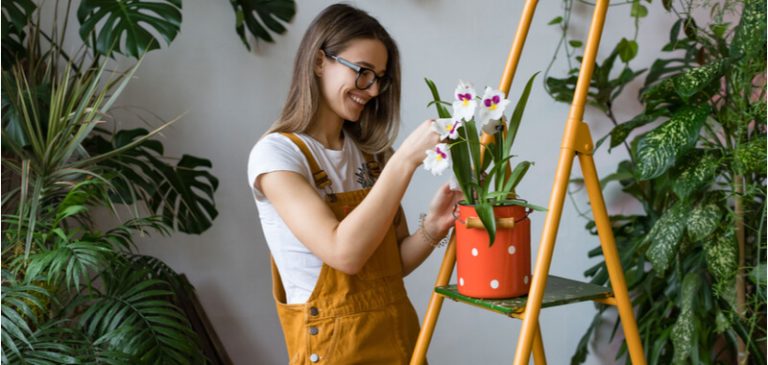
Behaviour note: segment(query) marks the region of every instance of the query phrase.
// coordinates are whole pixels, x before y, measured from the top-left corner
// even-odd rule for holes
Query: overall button
[[[311,354],[310,357],[310,361],[314,363],[317,363],[319,360],[319,356],[316,354]]]
[[[319,310],[315,307],[311,307],[309,310],[310,315],[313,316],[317,316],[319,314]]]
[[[319,330],[318,328],[313,326],[314,327],[309,327],[309,333],[314,336],[315,334],[316,336],[319,332]]]

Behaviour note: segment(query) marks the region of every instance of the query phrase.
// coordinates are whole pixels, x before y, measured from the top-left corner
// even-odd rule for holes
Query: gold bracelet
[[[435,238],[431,236],[424,226],[424,222],[426,217],[426,213],[421,213],[419,217],[419,230],[424,238],[428,241],[431,246],[437,248],[444,247],[448,242],[448,235],[442,238]]]

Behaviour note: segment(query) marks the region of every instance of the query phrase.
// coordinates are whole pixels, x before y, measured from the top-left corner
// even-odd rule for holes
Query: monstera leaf
[[[287,23],[292,20],[296,12],[295,0],[230,0],[232,6],[236,14],[236,30],[247,50],[251,49],[245,32],[246,26],[250,34],[259,39],[269,42],[274,41],[269,31],[279,34],[285,33],[286,29],[280,21]]]
[[[211,165],[210,161],[185,154],[174,166],[165,161],[162,144],[155,140],[148,140],[110,159],[100,162],[106,174],[110,174],[111,182],[117,191],[114,201],[120,203],[131,204],[137,201],[144,201],[152,212],[163,217],[164,223],[183,232],[199,234],[208,229],[217,215],[213,196],[218,186],[218,179],[209,172]],[[120,130],[108,141],[100,136],[94,136],[87,143],[89,152],[102,154],[127,145],[147,134],[145,129]]]
[[[37,6],[30,0],[7,0],[2,2],[2,66],[3,70],[9,69],[15,62],[20,57],[26,54],[26,49],[23,43],[26,36],[24,29]]]
[[[117,1],[111,0],[83,0],[80,4],[77,14],[80,25],[80,37],[97,52],[106,55],[115,52],[137,58],[146,52],[160,47],[160,42],[153,33],[157,34],[163,38],[167,44],[171,43],[179,31],[182,18],[181,11],[181,0],[160,0],[156,1],[126,0]]]

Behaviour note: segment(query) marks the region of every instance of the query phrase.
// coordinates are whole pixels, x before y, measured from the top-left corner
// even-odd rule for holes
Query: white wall
[[[292,61],[302,34],[313,17],[331,1],[299,1],[297,14],[284,36],[278,36],[276,44],[262,44],[254,53],[247,52],[234,32],[234,14],[228,1],[185,0],[182,30],[170,48],[150,53],[119,103],[124,106],[138,106],[168,119],[184,113],[183,120],[163,134],[168,154],[176,156],[187,153],[212,159],[214,174],[221,179],[216,199],[220,214],[211,230],[200,236],[177,234],[167,239],[154,238],[139,240],[141,252],[159,257],[190,278],[231,358],[238,364],[286,364],[286,353],[270,292],[269,254],[246,180],[246,163],[250,148],[278,115],[290,81]],[[393,0],[352,2],[378,18],[397,40],[402,55],[403,77],[403,124],[400,140],[419,122],[435,115],[426,105],[431,98],[422,78],[433,78],[445,96],[450,94],[459,78],[473,81],[479,90],[485,85],[496,86],[522,9],[522,1],[481,1]],[[429,353],[432,364],[510,364],[521,322],[446,300]],[[518,190],[533,203],[547,205],[568,105],[553,102],[539,82],[535,85],[514,152],[537,163]],[[540,319],[549,363],[566,364],[595,312],[591,302],[544,310]],[[579,217],[570,201],[566,203],[551,272],[557,275],[581,280],[583,271],[596,262],[585,255],[598,242],[583,229],[586,221]],[[561,13],[559,0],[540,3],[511,95],[516,101],[523,83],[534,72],[543,71],[551,57],[560,34],[546,22]],[[438,251],[405,280],[412,300],[420,315],[424,313],[443,253]],[[445,180],[418,170],[403,202],[413,230],[419,213],[424,211],[435,187]],[[640,35],[641,60],[649,59],[665,40],[672,19],[664,18],[655,3]],[[622,35],[631,36],[629,6],[611,7],[603,44],[612,46]],[[603,149],[596,155],[598,172],[605,176],[623,156],[618,149],[610,156]],[[574,33],[585,35],[592,7],[577,5],[574,11]],[[598,345],[603,355],[589,357],[588,364],[611,364],[616,345],[607,345],[605,337]],[[611,129],[601,114],[587,113],[596,140]],[[637,111],[633,92],[617,110],[623,121]],[[544,214],[533,215],[532,236],[534,255],[539,241]],[[607,189],[607,200],[617,202],[617,189]],[[613,204],[610,209],[614,213],[632,208]],[[566,70],[565,61],[560,59],[555,69]],[[611,50],[606,48],[599,52],[602,58]],[[585,209],[583,194],[576,197]],[[579,174],[578,163],[574,164],[574,176]]]

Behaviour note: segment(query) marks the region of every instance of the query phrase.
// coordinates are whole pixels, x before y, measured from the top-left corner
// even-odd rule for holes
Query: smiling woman
[[[404,363],[409,360],[418,334],[418,318],[406,293],[402,278],[422,263],[453,223],[452,210],[462,193],[449,190],[447,185],[439,189],[416,234],[411,235],[399,205],[414,172],[423,159],[424,152],[439,143],[439,136],[431,130],[432,120],[425,121],[408,136],[399,150],[393,153],[391,147],[399,127],[400,69],[397,45],[378,21],[361,10],[345,5],[333,5],[324,10],[311,24],[302,41],[296,59],[291,87],[280,118],[250,152],[248,177],[259,211],[260,219],[272,256],[273,292],[291,363],[319,362],[340,363]]]

